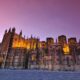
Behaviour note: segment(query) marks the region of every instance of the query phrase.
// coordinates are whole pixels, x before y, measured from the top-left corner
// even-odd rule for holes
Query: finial
[[[33,38],[33,37],[31,33],[31,38]]]
[[[56,45],[57,43],[57,38],[56,40]]]
[[[20,36],[22,36],[22,29],[20,32]]]
[[[8,32],[11,32],[11,27],[10,27]]]
[[[7,33],[7,29],[6,28],[5,33]]]
[[[13,30],[11,31],[15,33],[15,29],[16,30],[14,26],[12,29]]]

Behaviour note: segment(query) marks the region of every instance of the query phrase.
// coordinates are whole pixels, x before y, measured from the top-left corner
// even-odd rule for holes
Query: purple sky
[[[41,38],[41,40],[45,40],[46,37],[53,37],[55,39],[60,35],[64,34],[65,35],[68,37],[77,37],[78,40],[80,37],[80,0],[0,0],[0,40],[1,42],[4,32],[4,31],[6,28],[9,29],[9,27],[16,27],[17,31],[18,34],[22,28],[23,34],[24,35],[28,36],[30,37],[31,33],[32,35],[37,37],[37,36]]]

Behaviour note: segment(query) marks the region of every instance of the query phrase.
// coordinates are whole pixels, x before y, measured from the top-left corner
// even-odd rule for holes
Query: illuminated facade
[[[70,52],[69,45],[65,44],[64,43],[63,50],[64,54],[69,54]]]
[[[46,41],[41,41],[37,38],[31,36],[31,37],[26,39],[25,37],[22,37],[22,30],[18,35],[15,31],[15,28],[11,28],[7,31],[6,29],[5,32],[1,45],[0,50],[0,64],[1,68],[16,68],[33,69],[39,69],[56,70],[80,70],[80,41],[79,44],[76,40],[76,38],[69,38],[67,42],[67,39],[65,35],[62,35],[58,37],[58,41],[54,42],[54,39],[52,37],[46,38]]]

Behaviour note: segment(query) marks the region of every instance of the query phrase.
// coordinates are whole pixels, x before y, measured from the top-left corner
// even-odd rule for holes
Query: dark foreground
[[[0,72],[0,80],[80,80],[80,72],[68,72],[70,71],[66,72],[58,72],[48,71],[34,70],[13,70],[1,69]]]

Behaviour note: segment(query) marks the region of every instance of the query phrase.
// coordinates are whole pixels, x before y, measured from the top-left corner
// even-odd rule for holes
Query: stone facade
[[[76,38],[69,38],[67,42],[66,36],[62,35],[58,37],[58,41],[54,42],[54,39],[52,38],[51,37],[46,39],[46,41],[41,41],[37,38],[31,36],[30,38],[25,39],[25,37],[22,37],[22,30],[18,35],[15,31],[15,28],[11,29],[7,30],[9,31],[6,30],[1,44],[0,53],[0,58],[1,68],[10,68],[15,69],[13,68],[22,69],[39,69],[59,71],[65,71],[63,70],[69,71],[67,70],[75,71],[75,70],[79,71],[80,69],[80,42],[78,42],[77,43]]]

